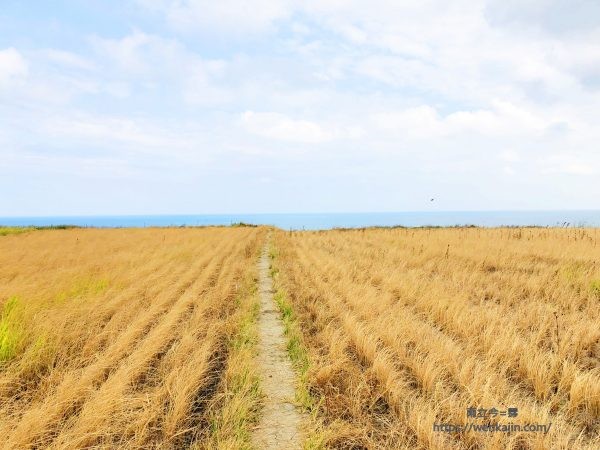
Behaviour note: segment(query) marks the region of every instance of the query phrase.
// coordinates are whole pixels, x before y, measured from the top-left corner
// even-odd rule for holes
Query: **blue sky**
[[[570,209],[599,208],[600,188],[600,3],[592,1],[353,1],[329,0],[313,1],[95,0],[35,2],[4,0],[0,9],[0,216],[50,215],[382,211],[425,210]]]

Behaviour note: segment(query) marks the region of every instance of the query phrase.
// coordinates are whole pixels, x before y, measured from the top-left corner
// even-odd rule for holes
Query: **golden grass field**
[[[300,371],[304,387],[299,396],[316,417],[312,440],[337,448],[473,449],[480,448],[509,449],[600,449],[600,231],[580,229],[457,229],[390,229],[314,232],[276,232],[273,249],[278,301],[287,316],[291,353]],[[434,432],[435,423],[465,424],[470,421],[479,423],[552,424],[548,434],[527,432],[507,434],[471,431],[465,434]],[[467,407],[503,410],[517,406],[517,418],[467,419]]]
[[[249,449],[263,400],[256,369],[257,261],[262,248],[268,243],[272,259],[272,273],[288,341],[287,348],[298,374],[296,401],[310,413],[304,448],[463,449],[600,449],[600,229],[377,229],[317,232],[287,232],[260,227],[28,230],[0,228],[0,449],[148,448]],[[433,430],[436,423],[464,425],[471,423],[551,424],[550,432],[485,432],[447,433]],[[518,407],[517,418],[468,419],[467,407],[504,409]]]
[[[252,375],[251,323],[256,310],[255,283],[257,255],[264,243],[265,230],[257,228],[210,228],[202,229],[157,229],[109,230],[79,229],[8,233],[0,238],[0,448],[241,448],[249,441],[244,423],[250,421],[257,408],[257,381]]]

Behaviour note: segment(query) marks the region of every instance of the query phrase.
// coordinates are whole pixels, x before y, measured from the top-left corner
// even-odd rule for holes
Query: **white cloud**
[[[85,70],[92,70],[96,69],[96,65],[90,60],[72,52],[56,49],[47,49],[41,52],[42,56],[46,58],[49,61],[58,64],[74,68]]]
[[[521,157],[517,151],[511,149],[507,149],[502,152],[498,155],[499,159],[509,163],[513,163],[521,161]]]
[[[273,22],[286,18],[290,15],[292,2],[285,0],[261,0],[247,1],[225,0],[216,1],[206,0],[136,0],[141,4],[164,15],[172,26],[178,29],[190,32],[203,33],[222,30],[235,34],[239,33],[260,32],[271,28]]]
[[[235,98],[231,90],[218,86],[215,80],[219,78],[224,74],[227,64],[223,61],[218,60],[206,61],[197,58],[187,64],[187,67],[183,74],[183,97],[184,101],[192,105],[207,106],[213,106],[225,104],[232,101]]]
[[[7,85],[12,81],[20,77],[27,75],[28,71],[28,65],[24,57],[16,49],[11,47],[0,51],[0,88]]]
[[[507,175],[512,176],[516,174],[516,171],[510,166],[506,166],[503,168],[503,172]]]
[[[251,133],[265,138],[304,143],[320,143],[330,141],[336,137],[336,133],[323,127],[317,123],[305,120],[296,120],[279,113],[246,111],[242,115],[242,122],[246,130]]]
[[[587,157],[573,153],[561,153],[557,154],[553,154],[544,159],[542,173],[549,174],[585,175],[593,175],[599,173],[599,161],[598,157]]]
[[[108,61],[108,70],[116,75],[130,81],[117,80],[107,84],[105,91],[122,98],[130,96],[132,84],[136,84],[147,91],[157,90],[162,86],[169,86],[170,94],[182,99],[185,103],[196,106],[211,107],[228,103],[235,97],[233,91],[219,85],[219,80],[227,74],[228,62],[222,59],[204,59],[196,53],[190,51],[179,41],[145,33],[137,30],[119,39],[106,39],[96,36],[92,38],[92,42],[102,58]],[[110,63],[117,63],[117,70]]]
[[[145,155],[149,157],[169,158],[174,160],[199,161],[204,161],[213,150],[202,145],[205,140],[205,133],[192,124],[188,123],[178,123],[127,117],[93,115],[80,113],[61,117],[51,118],[42,118],[35,131],[38,136],[47,138],[56,145],[68,148],[79,147],[93,147],[99,144],[109,153],[115,152],[120,153]]]
[[[458,135],[471,136],[486,136],[500,138],[505,137],[531,135],[537,135],[544,132],[551,123],[529,111],[507,102],[497,101],[491,101],[492,107],[486,110],[456,111],[443,117],[436,109],[428,104],[396,111],[374,113],[371,118],[375,127],[407,138],[428,139],[444,136]]]
[[[400,111],[377,113],[372,116],[372,120],[376,128],[391,132],[404,137],[413,138],[421,138],[436,137],[444,133],[442,121],[436,110],[430,106],[425,105],[413,108],[410,108]]]
[[[34,168],[42,169],[53,174],[68,175],[75,173],[80,176],[90,177],[92,178],[99,177],[103,178],[107,176],[116,178],[120,177],[130,179],[135,175],[127,159],[119,158],[68,155],[70,156],[41,154],[24,151],[19,152],[7,152],[2,154],[3,162],[8,166]]]
[[[128,98],[131,94],[131,88],[129,84],[125,82],[115,81],[110,81],[104,85],[104,90],[110,95],[117,98]]]
[[[153,57],[155,63],[164,62],[160,60],[177,46],[173,41],[168,41],[139,31],[135,31],[121,39],[105,39],[94,35],[91,39],[92,43],[101,54],[115,61],[122,69],[132,73],[140,74],[153,69],[148,57]],[[144,51],[151,46],[150,52]],[[164,69],[169,67],[157,66]]]

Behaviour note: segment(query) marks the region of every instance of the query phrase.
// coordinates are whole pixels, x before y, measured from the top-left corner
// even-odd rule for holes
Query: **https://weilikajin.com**
[[[547,434],[551,427],[552,423],[544,424],[517,424],[509,423],[505,424],[495,423],[475,423],[469,422],[464,425],[441,423],[433,423],[433,431],[437,432],[452,433],[467,433],[471,431],[483,433],[492,433],[496,432],[503,433],[517,433],[521,432],[542,433]]]

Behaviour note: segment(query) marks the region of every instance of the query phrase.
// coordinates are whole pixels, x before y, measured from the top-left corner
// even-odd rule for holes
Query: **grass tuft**
[[[2,309],[2,314],[0,318],[0,363],[9,361],[15,357],[22,345],[24,334],[21,317],[21,304],[17,296],[13,296],[6,301]]]
[[[0,236],[5,236],[10,235],[21,234],[32,230],[35,228],[29,227],[12,227],[0,226]]]
[[[597,297],[600,298],[600,280],[593,280],[590,284],[590,289],[592,293],[593,294]]]

